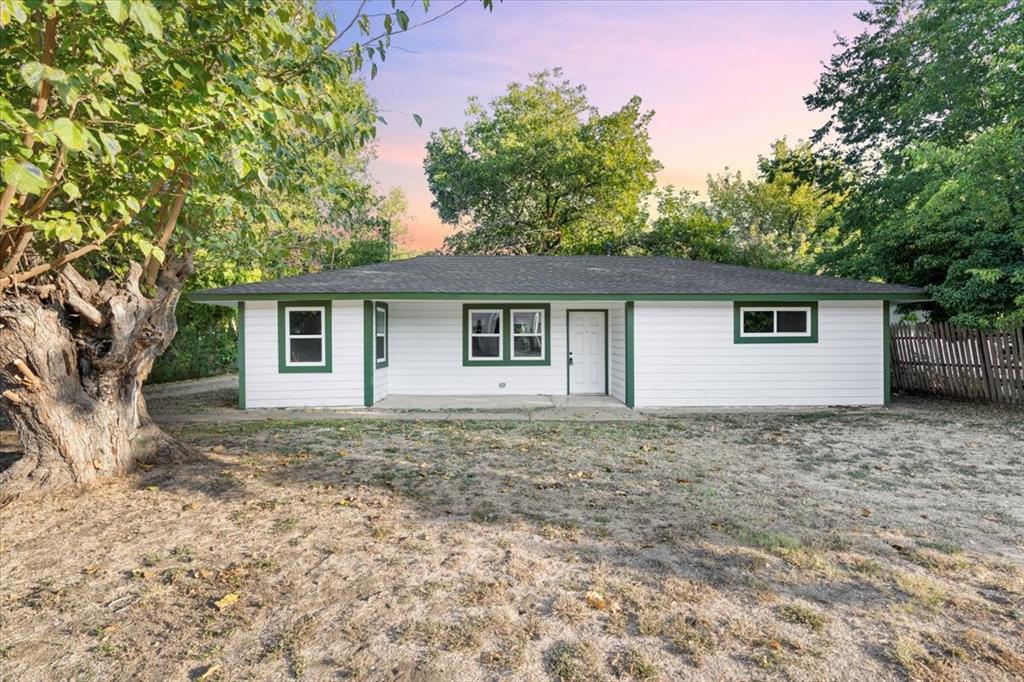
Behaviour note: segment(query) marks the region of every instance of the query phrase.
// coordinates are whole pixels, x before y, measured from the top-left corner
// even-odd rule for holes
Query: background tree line
[[[425,170],[440,218],[457,229],[443,248],[452,253],[531,254],[603,253],[669,255],[747,265],[890,281],[926,287],[934,300],[934,316],[983,329],[1024,324],[1024,45],[1020,3],[997,0],[875,0],[871,9],[858,14],[866,28],[854,39],[842,39],[805,104],[831,117],[807,142],[776,141],[768,154],[759,158],[754,177],[727,172],[709,175],[704,195],[668,187],[656,189],[657,162],[650,147],[647,127],[652,115],[636,96],[612,114],[601,115],[587,100],[584,87],[565,81],[558,69],[535,74],[486,105],[471,97],[464,128],[436,130],[428,143]]]

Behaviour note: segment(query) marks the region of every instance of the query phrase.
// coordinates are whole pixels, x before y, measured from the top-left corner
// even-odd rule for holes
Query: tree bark
[[[184,280],[191,271],[190,262],[165,267],[152,298],[144,296],[138,287],[143,268],[134,262],[123,283],[108,279],[102,285],[82,277],[68,264],[52,286],[9,289],[0,301],[0,406],[13,424],[23,447],[23,456],[0,474],[0,506],[32,493],[45,493],[68,487],[81,487],[130,471],[141,456],[173,452],[181,448],[149,419],[141,388],[156,358],[168,347],[176,332],[175,310]]]

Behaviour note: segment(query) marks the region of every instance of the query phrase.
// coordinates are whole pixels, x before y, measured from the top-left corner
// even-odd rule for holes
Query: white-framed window
[[[375,314],[374,330],[375,336],[375,361],[378,366],[384,366],[388,361],[388,309],[386,304],[377,303],[374,308]]]
[[[543,360],[546,352],[544,345],[544,309],[511,309],[511,360]]]
[[[744,338],[797,338],[812,337],[812,308],[808,306],[781,307],[777,306],[741,306],[740,311],[740,336]]]
[[[502,326],[503,310],[499,308],[495,309],[483,308],[471,308],[467,310],[468,320],[468,357],[472,360],[501,360],[503,351]]]
[[[285,308],[285,364],[289,367],[322,367],[326,365],[324,342],[325,338],[324,327],[325,308],[310,306],[293,306]]]

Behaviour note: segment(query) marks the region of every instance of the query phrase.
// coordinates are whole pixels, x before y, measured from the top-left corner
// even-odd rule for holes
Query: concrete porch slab
[[[611,397],[603,395],[577,395],[565,396],[537,395],[478,395],[474,396],[462,395],[404,395],[398,394],[389,396],[377,402],[371,409],[376,412],[407,411],[426,412],[434,411],[453,412],[497,412],[549,410],[553,408],[566,409],[613,409],[631,412],[626,406]]]

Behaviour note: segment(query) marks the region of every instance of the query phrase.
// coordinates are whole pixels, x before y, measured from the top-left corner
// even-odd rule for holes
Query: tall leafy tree
[[[352,79],[354,71],[369,63],[372,77],[390,45],[390,34],[414,27],[406,10],[395,6],[382,17],[371,17],[357,4],[349,22],[338,26],[315,11],[312,1],[128,0],[0,1],[0,170],[0,406],[14,424],[25,455],[0,475],[0,497],[6,499],[31,490],[81,484],[127,470],[145,447],[171,442],[149,420],[140,386],[176,331],[174,312],[184,279],[192,272],[190,249],[213,234],[280,220],[269,198],[272,191],[302,192],[294,168],[314,150],[347,155],[374,137],[378,116]]]
[[[830,112],[830,119],[816,134],[816,139],[840,152],[856,171],[857,181],[844,208],[840,248],[821,257],[821,264],[835,273],[863,277],[878,277],[927,287],[938,304],[937,313],[960,323],[986,327],[1019,324],[1024,317],[1024,234],[1021,224],[1021,191],[1024,186],[1024,167],[1018,154],[1024,122],[1024,25],[1020,3],[997,0],[919,0],[914,2],[877,1],[858,17],[868,26],[853,40],[841,40],[814,93],[805,98],[810,108]]]
[[[759,174],[749,179],[738,173],[725,172],[707,176],[707,199],[701,201],[695,193],[668,188],[657,193],[654,216],[634,240],[641,252],[776,269],[812,271],[816,269],[815,256],[832,243],[837,233],[838,210],[844,196],[823,186],[818,178],[837,172],[814,156],[808,142],[791,145],[783,138],[775,142],[770,155],[759,157]]]
[[[458,253],[482,253],[535,254],[600,252],[607,241],[617,241],[640,217],[643,199],[654,187],[660,164],[653,158],[647,127],[654,112],[641,110],[641,100],[635,96],[619,110],[602,116],[588,101],[584,87],[563,79],[560,68],[533,74],[526,83],[511,83],[504,94],[485,105],[475,98],[469,98],[468,121],[463,129],[444,128],[433,133],[428,143],[425,170],[438,213],[443,221],[460,229],[446,240],[446,249]]]

